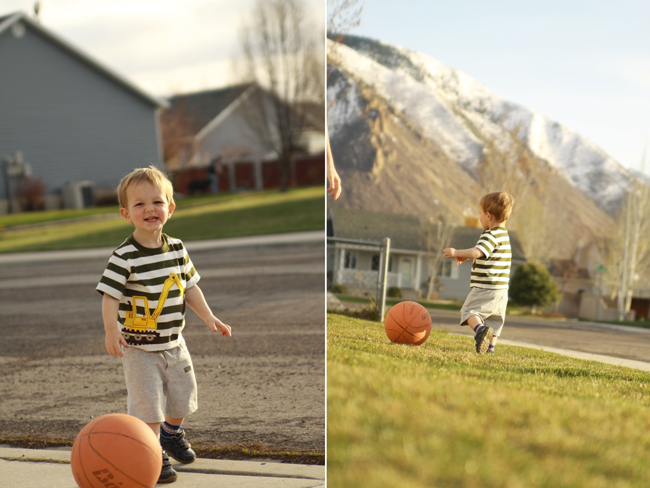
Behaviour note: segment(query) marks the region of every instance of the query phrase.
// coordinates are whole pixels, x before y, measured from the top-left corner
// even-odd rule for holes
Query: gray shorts
[[[487,289],[472,287],[461,309],[461,315],[460,326],[467,325],[467,320],[473,316],[479,316],[482,320],[484,324],[492,328],[496,337],[499,337],[504,324],[508,298],[508,289]]]
[[[174,418],[185,418],[198,409],[197,392],[197,385],[190,355],[183,340],[180,345],[171,349],[159,351],[145,351],[135,347],[123,348],[123,364],[128,395],[127,397],[128,413],[142,420],[146,423],[155,423],[164,421],[166,416]]]

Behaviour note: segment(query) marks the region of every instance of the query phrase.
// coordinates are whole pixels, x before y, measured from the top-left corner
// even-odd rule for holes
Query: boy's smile
[[[162,228],[173,212],[175,208],[175,204],[169,204],[166,197],[161,189],[157,188],[148,182],[142,182],[136,185],[128,187],[126,191],[127,197],[127,207],[119,209],[122,216],[135,227],[134,236],[136,240],[146,247],[157,247],[162,244],[161,240]]]

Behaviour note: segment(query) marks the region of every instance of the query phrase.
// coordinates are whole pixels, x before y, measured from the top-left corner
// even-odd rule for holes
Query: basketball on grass
[[[425,342],[429,336],[431,329],[431,318],[425,307],[415,302],[406,301],[395,304],[389,311],[385,320],[385,330],[387,335],[391,342],[403,344],[419,345]]]
[[[155,486],[160,476],[162,465],[162,452],[158,438],[144,422],[132,416],[121,414],[109,414],[94,419],[79,432],[72,447],[71,466],[75,480],[80,488],[111,487],[144,487],[151,488]]]

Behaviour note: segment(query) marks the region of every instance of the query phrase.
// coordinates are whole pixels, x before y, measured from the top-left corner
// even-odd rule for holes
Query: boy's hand
[[[464,258],[456,257],[456,264],[459,265],[464,262],[468,260],[470,258]]]
[[[119,330],[116,329],[106,333],[105,344],[107,352],[111,355],[117,355],[123,357],[121,346],[127,348],[129,347]]]
[[[231,327],[228,325],[222,322],[216,317],[212,316],[205,322],[214,332],[221,331],[222,336],[226,336],[231,337]]]
[[[445,257],[450,258],[456,257],[456,249],[454,248],[447,248],[443,250]]]

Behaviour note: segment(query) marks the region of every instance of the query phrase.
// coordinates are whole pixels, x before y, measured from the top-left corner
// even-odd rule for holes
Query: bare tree
[[[339,64],[336,59],[336,47],[342,36],[359,26],[361,18],[361,13],[363,9],[363,0],[327,0],[327,30],[328,36],[334,36],[334,42],[328,43],[327,56],[328,64]]]
[[[194,136],[192,129],[194,123],[194,119],[187,109],[185,100],[178,100],[173,103],[171,107],[160,114],[160,126],[163,154],[163,159],[169,170],[181,166],[192,158],[196,151]]]
[[[363,8],[363,1],[357,0],[327,0],[327,28],[328,34],[343,34],[348,32],[360,24],[361,13]]]
[[[443,249],[449,246],[455,227],[455,225],[441,212],[437,218],[431,216],[428,224],[423,224],[421,230],[421,237],[428,253],[429,275],[430,273],[428,288],[427,299],[431,298],[434,292],[434,287],[437,280],[437,272],[439,267],[445,258],[443,253]]]
[[[509,222],[509,227],[517,231],[528,256],[540,263],[547,264],[555,247],[564,213],[558,202],[553,199],[553,194],[550,190],[551,171],[530,151],[525,142],[519,137],[520,127],[516,126],[506,133],[505,143],[501,142],[489,141],[484,148],[484,156],[478,166],[478,181],[486,191],[502,191],[510,193],[514,198],[516,203],[513,215]]]
[[[627,253],[623,253],[627,258],[625,273],[621,278],[623,286],[620,292],[623,296],[623,313],[629,312],[634,289],[641,283],[641,278],[647,279],[647,274],[650,270],[650,187],[644,182],[639,179],[635,179],[632,185],[625,220],[627,228],[625,232],[628,239],[624,239],[624,243],[627,247]]]
[[[603,286],[609,291],[609,301],[619,298],[619,315],[624,316],[630,311],[632,298],[636,288],[647,282],[647,277],[650,272],[650,219],[650,186],[639,178],[634,178],[629,188],[626,200],[623,204],[614,228],[610,231],[607,239],[602,239],[597,242],[605,270],[602,277]]]
[[[314,106],[324,106],[324,96],[325,84],[323,34],[319,28],[312,26],[307,17],[302,0],[258,0],[251,16],[250,22],[244,25],[241,31],[241,45],[243,53],[243,63],[238,63],[240,74],[245,81],[255,83],[258,87],[246,100],[244,109],[252,130],[276,153],[281,161],[281,178],[280,191],[286,191],[289,180],[292,156],[302,149],[302,137],[315,113]]]

